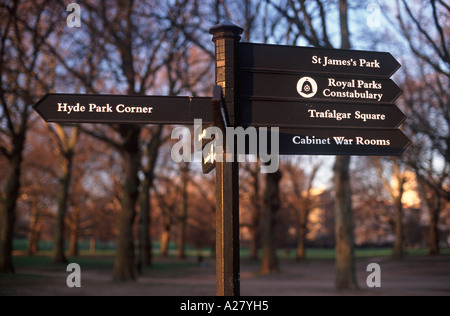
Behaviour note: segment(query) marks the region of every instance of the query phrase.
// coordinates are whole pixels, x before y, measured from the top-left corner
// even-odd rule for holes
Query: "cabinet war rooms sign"
[[[401,94],[401,90],[390,78],[401,66],[389,53],[346,50],[339,50],[241,43],[239,38],[244,30],[228,22],[211,28],[216,48],[216,84],[223,88],[224,97],[215,89],[214,98],[153,96],[58,94],[48,94],[34,106],[34,110],[47,122],[70,123],[102,123],[192,125],[195,119],[201,119],[203,124],[216,126],[221,130],[250,128],[259,129],[259,133],[253,133],[260,139],[249,139],[270,149],[272,144],[264,145],[265,139],[272,140],[272,135],[262,139],[260,131],[278,127],[279,155],[342,155],[393,156],[401,155],[411,143],[398,127],[407,119],[394,103]],[[216,167],[216,192],[217,208],[216,219],[217,295],[236,296],[240,294],[239,257],[239,183],[237,162],[214,161],[214,154],[211,150],[215,140],[203,140],[204,155],[204,170],[209,172]]]

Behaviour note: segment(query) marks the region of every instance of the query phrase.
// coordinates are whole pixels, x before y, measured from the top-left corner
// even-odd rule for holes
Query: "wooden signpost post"
[[[407,119],[394,103],[403,91],[389,78],[401,67],[391,54],[365,51],[339,50],[241,43],[239,38],[244,30],[228,22],[211,28],[216,52],[216,85],[212,98],[188,97],[109,95],[48,94],[34,106],[34,110],[47,122],[70,123],[106,123],[192,125],[195,119],[202,119],[203,124],[219,127],[224,136],[226,128],[247,127],[279,127],[279,155],[338,155],[399,156],[407,149],[411,142],[398,128]],[[203,142],[202,150],[208,151],[203,160],[203,169],[206,174],[216,168],[216,256],[217,296],[240,296],[239,234],[239,166],[235,158],[232,163],[225,158],[231,154],[223,151],[224,159],[217,159],[214,147],[214,138]]]

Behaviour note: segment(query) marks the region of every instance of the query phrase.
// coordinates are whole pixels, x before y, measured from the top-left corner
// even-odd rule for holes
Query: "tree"
[[[139,225],[139,255],[138,266],[150,266],[152,263],[152,257],[151,234],[150,230],[151,224],[151,212],[150,191],[153,187],[154,177],[154,172],[158,157],[158,154],[161,143],[162,126],[158,126],[151,132],[152,138],[148,143],[145,152],[145,156],[147,161],[143,169],[144,177],[141,185],[141,189],[139,201],[140,210]]]
[[[440,254],[440,235],[439,228],[440,216],[443,211],[445,207],[444,199],[441,196],[435,189],[426,182],[422,180],[418,180],[422,182],[419,187],[421,199],[424,203],[424,207],[428,210],[430,220],[429,231],[429,255],[436,256]]]
[[[274,230],[276,219],[275,215],[281,205],[279,187],[282,176],[281,171],[277,171],[277,172],[266,175],[266,187],[264,195],[264,204],[262,210],[262,253],[260,269],[260,273],[264,275],[278,272],[279,268],[278,265],[278,260],[276,254],[277,247],[276,246],[275,230]]]
[[[355,269],[354,242],[354,226],[353,219],[352,198],[349,169],[351,157],[347,156],[345,157],[337,157],[334,168],[335,176],[334,182],[335,186],[336,200],[335,208],[336,216],[336,281],[335,285],[337,289],[353,289],[358,287],[357,285]],[[339,4],[341,35],[341,49],[349,49],[351,48],[348,24],[348,5],[347,0],[340,0]]]
[[[172,233],[172,226],[175,221],[177,213],[177,210],[181,204],[180,201],[179,189],[178,185],[175,185],[170,177],[168,177],[157,175],[157,184],[154,191],[161,215],[161,222],[162,229],[160,246],[161,250],[161,255],[164,257],[168,257],[169,243]]]
[[[242,204],[242,209],[247,209],[250,214],[249,218],[247,219],[247,223],[243,223],[240,225],[248,227],[251,236],[249,260],[258,260],[258,253],[260,245],[260,233],[262,206],[261,200],[262,200],[261,188],[260,169],[260,163],[248,163],[241,169],[245,170],[245,174],[241,172],[240,183],[241,183],[240,190],[242,197],[240,200]]]
[[[185,259],[186,257],[185,253],[186,239],[186,230],[188,215],[188,210],[189,206],[188,201],[188,190],[190,170],[190,163],[184,163],[180,164],[181,180],[181,184],[180,186],[181,192],[179,193],[182,198],[181,207],[177,215],[177,225],[178,229],[177,240],[177,247],[178,251],[177,255],[178,259]]]
[[[430,254],[439,254],[439,239],[438,228],[440,216],[444,207],[442,200],[450,201],[450,110],[449,106],[450,70],[449,36],[450,32],[447,21],[450,13],[450,7],[442,1],[436,0],[412,4],[404,0],[395,2],[398,15],[390,21],[399,35],[401,40],[405,42],[413,55],[408,67],[403,67],[404,79],[404,93],[401,100],[403,108],[408,116],[407,127],[413,141],[413,145],[406,159],[407,163],[415,172],[421,186],[419,190],[430,215],[430,227],[429,231],[430,249]]]
[[[155,84],[163,66],[171,62],[170,57],[175,55],[165,52],[168,46],[172,51],[183,47],[184,39],[166,23],[160,23],[160,15],[167,16],[177,7],[167,8],[164,3],[146,3],[142,1],[111,1],[107,3],[99,1],[86,1],[79,2],[84,12],[82,23],[84,31],[74,36],[68,31],[63,34],[65,40],[57,43],[47,42],[47,46],[64,70],[66,76],[73,81],[77,80],[88,93],[115,93],[124,92],[130,95],[145,95],[152,89],[162,88],[162,84]],[[119,217],[119,231],[114,269],[114,279],[121,281],[135,280],[135,269],[133,227],[139,194],[140,180],[138,176],[141,162],[141,146],[140,142],[142,127],[138,125],[114,124],[110,126],[81,126],[83,132],[104,142],[115,149],[122,157],[123,177],[121,193],[121,211]],[[67,48],[67,43],[72,43],[69,51]]]
[[[287,43],[297,45],[300,39],[304,39],[309,44],[317,47],[334,48],[331,39],[328,20],[330,12],[333,8],[339,11],[340,38],[341,40],[340,49],[351,49],[349,26],[349,6],[347,0],[339,0],[337,4],[326,1],[309,2],[304,0],[298,1],[283,1],[267,0],[278,14],[279,19],[275,19],[272,30],[274,34],[279,25],[285,29],[283,33]],[[350,156],[338,156],[334,168],[335,199],[336,235],[336,281],[335,285],[337,289],[352,289],[357,287],[355,271],[354,246],[354,230],[349,168],[351,160]],[[280,24],[280,19],[285,22]]]
[[[428,65],[437,73],[450,77],[450,51],[448,37],[450,30],[446,24],[450,11],[450,7],[444,1],[438,0],[433,0],[417,4],[409,4],[404,0],[396,1],[398,15],[396,15],[397,23],[400,33],[407,42],[410,49],[415,56]]]
[[[215,258],[215,237],[216,225],[215,217],[216,215],[215,190],[213,190],[215,183],[213,176],[201,174],[200,176],[192,176],[192,185],[194,189],[190,196],[190,206],[191,204],[190,214],[188,222],[190,227],[188,235],[188,241],[197,248],[199,255],[201,255],[201,249],[205,247],[211,248],[211,258]]]
[[[14,269],[12,261],[12,246],[15,218],[16,205],[21,185],[20,181],[22,170],[23,155],[31,107],[46,88],[47,84],[45,79],[48,72],[45,68],[47,53],[43,46],[43,39],[49,38],[55,29],[55,16],[44,14],[44,8],[50,1],[38,1],[31,5],[22,1],[15,1],[0,4],[1,15],[4,17],[0,23],[0,79],[1,83],[0,94],[0,154],[6,158],[8,166],[4,188],[5,196],[0,207],[0,272],[13,273]]]
[[[319,161],[311,167],[311,170],[308,174],[305,169],[301,167],[302,163],[298,160],[292,160],[286,162],[283,166],[290,189],[288,194],[287,201],[289,208],[293,211],[296,222],[298,239],[297,244],[297,250],[296,257],[299,261],[306,258],[306,240],[309,214],[318,205],[317,198],[314,194],[314,190],[313,183],[323,162]]]
[[[67,259],[65,255],[65,227],[66,215],[68,207],[69,191],[72,178],[72,168],[76,144],[78,139],[79,129],[78,127],[73,127],[70,133],[67,133],[61,125],[57,124],[47,125],[54,141],[57,145],[57,148],[60,160],[61,175],[60,178],[60,185],[57,204],[58,206],[55,225],[54,245],[53,262],[58,263],[67,263]]]
[[[450,200],[449,188],[450,180],[450,163],[446,157],[446,153],[449,147],[445,142],[450,126],[450,121],[448,103],[448,96],[443,85],[450,83],[448,78],[436,74],[434,75],[424,75],[420,80],[407,76],[404,95],[402,100],[409,118],[407,122],[407,126],[413,141],[413,145],[405,159],[409,167],[414,170],[420,186],[419,190],[425,206],[430,214],[430,228],[429,232],[430,240],[430,254],[439,254],[439,239],[438,228],[440,215],[444,207],[440,200]]]
[[[405,184],[407,181],[405,166],[400,163],[399,159],[394,158],[392,167],[392,178],[396,181],[393,183],[390,182],[383,172],[384,169],[379,159],[374,159],[375,164],[379,175],[383,183],[385,189],[391,197],[395,210],[392,222],[394,227],[395,240],[392,254],[394,259],[402,259],[404,255],[404,236],[403,213],[403,195],[405,191]]]

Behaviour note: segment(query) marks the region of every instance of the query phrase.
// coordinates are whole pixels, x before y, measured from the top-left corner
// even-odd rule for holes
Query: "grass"
[[[14,240],[15,249],[14,266],[19,269],[24,268],[49,269],[60,269],[66,265],[53,263],[51,257],[52,253],[51,248],[51,242],[41,242],[40,247],[41,251],[35,256],[25,256],[26,240]],[[93,255],[89,251],[89,244],[86,242],[81,244],[80,256],[76,258],[68,258],[69,262],[74,262],[79,264],[88,269],[101,270],[112,270],[113,266],[115,250],[111,247],[104,246],[102,250],[97,250]],[[149,270],[157,271],[177,269],[190,266],[195,265],[194,261],[171,261],[172,258],[176,258],[176,247],[172,244],[169,251],[169,260],[165,260],[161,262],[154,260],[154,266]],[[355,254],[357,259],[361,259],[377,257],[390,257],[393,249],[387,248],[374,248],[372,249],[356,249]],[[306,260],[325,260],[330,261],[335,259],[335,249],[325,249],[313,248],[306,251]],[[294,260],[296,255],[294,249],[287,251],[281,248],[277,253],[279,260]],[[408,250],[407,254],[411,256],[427,256],[429,250],[425,249],[415,249],[413,250]],[[193,248],[187,247],[186,252],[187,257],[192,259],[197,258],[198,254],[197,250]],[[244,260],[249,257],[249,249],[243,246],[240,253],[242,259]],[[153,252],[154,258],[160,258],[160,253],[159,244],[155,244]],[[206,258],[211,258],[211,249],[203,249],[200,253]],[[450,255],[450,248],[441,250],[441,255]]]

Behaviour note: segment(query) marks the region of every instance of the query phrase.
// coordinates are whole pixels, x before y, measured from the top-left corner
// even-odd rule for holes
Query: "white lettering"
[[[356,145],[367,146],[389,146],[391,145],[391,141],[390,140],[382,139],[365,139],[362,137],[356,137]]]
[[[200,303],[190,302],[190,300],[188,300],[187,303],[181,303],[180,310],[183,311],[207,311],[209,315],[212,312],[214,308],[214,303]]]
[[[172,132],[171,139],[178,139],[181,140],[172,146],[171,153],[172,160],[176,163],[187,162],[191,162],[191,134],[189,128],[185,127],[176,127]]]
[[[336,119],[337,121],[341,121],[344,119],[351,119],[352,113],[346,113],[338,112],[335,110],[332,111],[328,110],[324,111],[326,112],[321,112],[313,109],[309,109],[308,111],[310,115],[310,118],[314,118],[331,119]]]
[[[360,67],[371,68],[381,68],[381,66],[378,60],[373,61],[371,62],[364,59],[360,59]]]
[[[120,104],[116,106],[116,112],[123,114],[123,113],[132,114],[152,114],[153,108],[154,107],[142,107],[130,106],[126,106],[122,104]]]
[[[351,139],[347,139],[344,137],[334,137],[334,140],[337,145],[340,145],[349,146],[353,145],[353,141],[355,140]]]
[[[313,56],[312,59],[312,64],[321,64],[321,58],[320,58],[317,56]]]
[[[81,288],[81,266],[75,263],[72,263],[67,266],[66,272],[73,272],[66,278],[66,283],[69,288]]]
[[[366,278],[366,283],[369,288],[381,288],[381,268],[379,264],[373,263],[368,265],[366,271],[369,272],[373,272]]]
[[[357,90],[349,91],[333,91],[330,89],[324,89],[323,92],[324,97],[339,98],[359,99],[363,99],[376,100],[379,102],[383,99],[383,94],[375,94],[371,93],[367,90],[364,92],[358,92]]]
[[[324,145],[331,144],[330,139],[331,138],[324,138],[326,139],[320,138],[318,139],[314,136],[310,137],[310,136],[303,137],[299,136],[295,136],[292,141],[296,145]]]
[[[359,111],[356,111],[355,114],[355,118],[358,119],[362,120],[365,122],[369,121],[367,120],[372,120],[385,121],[386,119],[386,115],[382,114],[363,114]]]
[[[68,12],[72,12],[67,18],[66,20],[67,26],[71,28],[75,27],[80,28],[81,26],[81,12],[80,5],[79,5],[75,3],[70,3],[67,7],[66,11]]]
[[[68,115],[72,113],[73,112],[85,112],[85,106],[80,106],[80,104],[78,103],[74,106],[69,105],[66,103],[57,103],[58,107],[58,112],[66,112]]]

